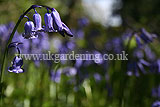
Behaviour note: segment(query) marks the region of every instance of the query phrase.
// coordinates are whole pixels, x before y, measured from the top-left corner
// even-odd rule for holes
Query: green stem
[[[23,18],[32,8],[32,5],[19,19],[16,24],[11,34],[9,39],[5,48],[4,56],[3,57],[1,70],[0,77],[0,83],[4,82],[3,81],[3,75],[5,67],[5,60],[7,56],[8,50],[8,46],[12,41],[13,38],[18,26],[19,26],[20,23]]]
[[[3,81],[3,75],[5,67],[5,60],[7,56],[8,50],[8,45],[11,43],[15,33],[21,21],[24,17],[30,10],[35,8],[38,7],[44,7],[50,9],[51,10],[53,9],[49,7],[44,5],[38,5],[40,6],[36,5],[33,5],[28,9],[21,15],[14,28],[11,34],[9,39],[5,48],[4,56],[3,57],[1,70],[0,77],[0,83],[4,82]]]
[[[43,7],[47,8],[51,10],[51,8],[47,6],[43,6],[33,5],[25,11],[20,17],[17,22],[10,36],[8,41],[7,42],[7,46],[6,44],[5,50],[3,56],[1,69],[0,76],[0,90],[1,88],[0,92],[1,104],[2,104],[3,89],[3,84],[2,86],[3,81],[3,77],[5,69],[6,60],[8,53],[8,47],[10,43],[11,43],[15,33],[21,21],[28,12],[32,9],[39,7]]]
[[[21,15],[14,28],[11,34],[9,39],[5,48],[4,56],[3,57],[1,70],[0,75],[0,83],[4,82],[3,81],[3,76],[5,68],[5,62],[8,52],[8,45],[11,43],[15,33],[21,21],[24,17],[30,10],[35,8],[38,7],[44,7],[50,9],[51,10],[53,9],[47,6],[41,5],[37,6],[39,5],[33,5],[28,9]]]
[[[1,105],[2,103],[3,89],[3,84],[2,86],[3,81],[3,77],[5,69],[6,60],[8,53],[8,47],[10,43],[11,43],[15,33],[21,21],[24,17],[30,10],[38,7],[43,7],[51,10],[53,9],[47,6],[41,5],[33,5],[25,11],[20,17],[17,22],[10,36],[8,41],[7,42],[3,56],[1,69],[0,76],[0,93]]]

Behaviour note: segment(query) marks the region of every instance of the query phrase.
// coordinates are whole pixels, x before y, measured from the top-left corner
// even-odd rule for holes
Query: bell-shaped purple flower
[[[67,75],[68,76],[75,76],[77,73],[77,69],[73,67],[65,67],[67,68],[63,68],[63,73]]]
[[[65,37],[65,33],[69,36],[73,37],[73,35],[68,27],[62,22],[59,14],[56,10],[57,9],[52,8],[52,12],[51,15],[53,19],[53,28],[59,32],[63,37]]]
[[[53,19],[50,13],[46,13],[44,16],[45,25],[45,29],[44,27],[45,32],[56,32],[53,27]]]
[[[33,16],[33,18],[35,26],[35,30],[37,31],[41,31],[42,29],[42,22],[40,14],[39,14],[36,12]]]
[[[61,79],[61,77],[62,69],[58,69],[55,73],[55,71],[51,71],[50,74],[51,80],[55,82],[55,83],[59,83]]]
[[[52,15],[53,21],[53,25],[54,29],[58,31],[62,31],[62,23],[59,13],[55,10],[57,9],[52,8],[51,17]]]
[[[144,42],[145,43],[149,43],[153,41],[153,39],[157,37],[155,34],[151,34],[148,32],[143,28],[142,27],[141,32],[142,32],[140,36],[141,38]]]
[[[27,21],[24,26],[25,31],[26,32],[21,35],[26,39],[31,39],[39,37],[38,36],[35,31],[35,27],[33,22],[31,21]]]
[[[160,107],[160,101],[156,100],[158,101],[153,102],[152,107]]]
[[[21,57],[15,56],[12,62],[11,61],[12,66],[11,67],[10,66],[8,70],[9,72],[18,73],[23,73],[25,71],[21,68],[23,64],[23,59]]]
[[[100,74],[96,73],[93,75],[93,76],[96,82],[100,82],[102,79]]]

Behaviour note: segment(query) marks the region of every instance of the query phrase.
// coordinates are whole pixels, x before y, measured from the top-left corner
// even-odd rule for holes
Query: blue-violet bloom
[[[56,32],[53,27],[53,19],[50,13],[46,13],[44,16],[45,25],[46,25],[44,29],[46,33],[47,32]]]
[[[42,24],[40,23],[42,23],[40,14],[39,14],[35,11],[36,12],[33,16],[33,18],[35,26],[35,30],[37,31],[41,31],[42,29]]]
[[[154,103],[153,101],[152,107],[160,107],[160,101],[155,101]]]
[[[21,57],[15,56],[12,62],[11,61],[12,66],[11,67],[10,66],[8,70],[9,72],[18,73],[23,73],[25,71],[21,68],[23,64],[23,59]]]
[[[35,29],[34,23],[31,21],[27,21],[24,26],[25,31],[26,32],[21,35],[26,39],[30,39],[37,38],[38,37],[37,32],[36,34],[34,27]]]
[[[55,10],[57,9],[52,8],[51,17],[52,15],[53,21],[53,25],[54,29],[58,31],[62,31],[62,23],[59,13]]]

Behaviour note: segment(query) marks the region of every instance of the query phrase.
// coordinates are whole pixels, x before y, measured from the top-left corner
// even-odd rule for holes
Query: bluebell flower
[[[154,52],[153,53],[151,49],[147,44],[144,48],[144,52],[147,54],[145,54],[147,59],[151,61],[154,61],[156,58],[156,56]]]
[[[62,69],[58,69],[55,73],[55,71],[51,71],[50,74],[51,80],[55,82],[55,83],[59,83],[61,79],[61,77]]]
[[[77,73],[77,69],[73,67],[67,67],[63,68],[63,71],[62,72],[68,76],[75,76]]]
[[[138,48],[139,49],[137,49],[133,52],[133,56],[139,59],[141,59],[145,56],[144,55],[143,51]]]
[[[62,23],[59,13],[55,10],[57,9],[52,8],[51,17],[52,15],[53,21],[53,25],[54,29],[58,31],[62,31]]]
[[[122,39],[118,37],[117,37],[112,40],[113,50],[115,53],[121,53],[123,49],[123,46]]]
[[[84,27],[89,24],[89,22],[88,18],[84,17],[78,19],[78,24],[80,27]]]
[[[23,64],[23,59],[21,57],[15,56],[12,62],[11,61],[12,66],[11,67],[10,66],[8,70],[9,72],[18,73],[23,73],[25,71],[21,68]]]
[[[35,30],[37,31],[41,31],[42,29],[42,24],[41,17],[39,13],[36,13],[38,12],[34,9],[35,10],[35,14],[33,14],[33,19],[35,26]]]
[[[155,101],[154,103],[153,101],[152,107],[160,107],[160,101]]]
[[[101,75],[97,73],[96,73],[93,75],[95,80],[97,81],[95,82],[98,82],[102,80]]]
[[[152,96],[155,97],[160,98],[160,86],[153,88],[152,89]]]
[[[156,35],[152,34],[151,34],[148,32],[143,28],[142,27],[140,36],[141,38],[144,42],[145,43],[149,43],[153,41],[153,38],[156,38]]]
[[[145,74],[146,74],[146,70],[144,68],[143,64],[141,62],[137,62],[137,65],[141,72]]]
[[[75,67],[78,68],[82,66],[83,62],[84,61],[80,58],[77,58],[75,63]]]
[[[84,35],[84,31],[80,29],[76,31],[77,38],[79,39],[83,39]]]
[[[141,71],[143,74],[146,74],[147,73],[145,69],[145,67],[150,67],[151,64],[143,59],[140,59],[137,62],[135,62],[136,65],[134,65],[137,68],[137,70],[139,69],[139,71]],[[136,70],[136,69],[135,70]],[[137,71],[136,72],[137,72]]]
[[[150,71],[153,73],[160,73],[160,59],[159,59],[155,61],[151,64],[150,68]]]
[[[35,31],[35,27],[33,22],[32,21],[28,21],[25,23],[24,30],[25,28],[25,33],[22,34],[22,36],[26,39],[31,39],[39,37],[38,36],[36,32]]]
[[[45,25],[45,29],[44,27],[45,32],[56,32],[53,27],[53,19],[50,13],[46,13],[44,16]]]
[[[59,32],[64,38],[66,33],[67,35],[73,37],[73,35],[69,28],[62,22],[59,14],[56,10],[57,9],[52,8],[51,17],[52,15],[53,21],[53,28]]]
[[[74,41],[68,41],[66,44],[68,49],[73,50],[75,48],[76,44],[75,45]]]

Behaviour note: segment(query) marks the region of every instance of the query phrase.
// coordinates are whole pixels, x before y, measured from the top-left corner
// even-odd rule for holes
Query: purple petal
[[[40,14],[36,13],[33,15],[33,19],[35,24],[35,30],[42,30],[42,26],[41,23],[42,23]]]
[[[73,37],[73,35],[69,28],[62,22],[63,29],[65,33],[69,36]]]
[[[52,11],[51,15],[53,19],[53,26],[55,30],[62,31],[62,23],[59,13],[56,11],[57,10],[53,8]]]
[[[45,31],[48,32],[56,32],[53,28],[53,19],[50,13],[46,13],[44,16],[45,26],[46,24],[45,29]]]

